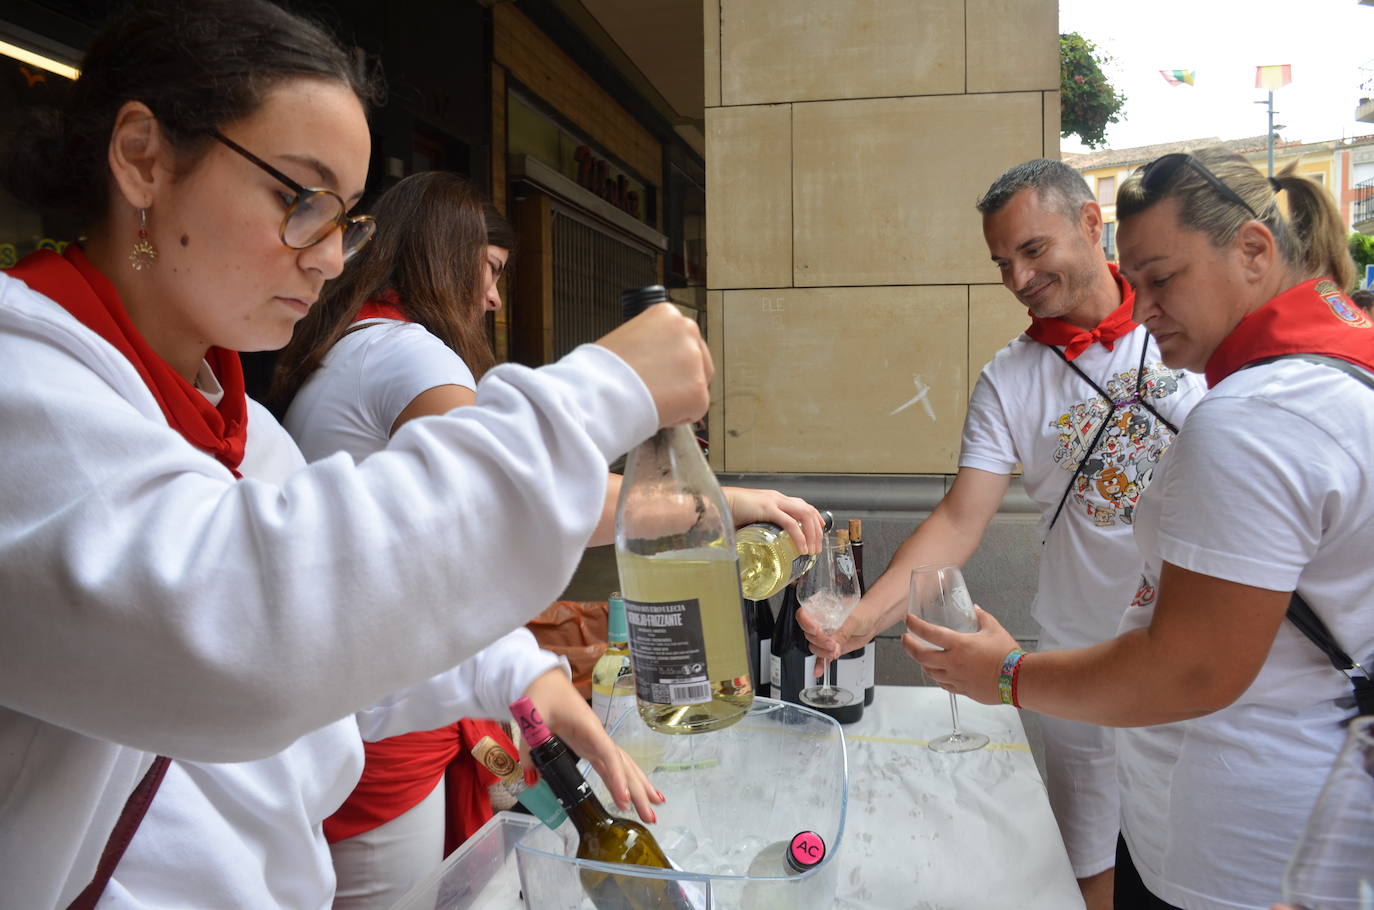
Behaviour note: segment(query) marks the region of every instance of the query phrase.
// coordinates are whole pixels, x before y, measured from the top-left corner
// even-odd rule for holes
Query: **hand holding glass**
[[[817,555],[814,565],[797,583],[800,609],[816,622],[823,634],[833,637],[858,604],[860,595],[853,557],[847,546],[842,547],[832,535],[826,535],[821,552]],[[836,707],[849,704],[855,696],[844,688],[823,684],[803,689],[799,694],[803,703],[823,707]]]
[[[1283,899],[1301,910],[1374,910],[1374,714],[1355,719],[1350,725],[1347,740],[1332,769],[1283,878]]]
[[[931,624],[942,626],[957,632],[976,632],[979,624],[959,567],[950,566],[924,565],[912,570],[910,583],[908,612]],[[989,737],[980,733],[965,733],[960,730],[955,693],[950,692],[950,698],[953,732],[930,742],[928,747],[937,752],[961,752],[979,749],[989,744]]]

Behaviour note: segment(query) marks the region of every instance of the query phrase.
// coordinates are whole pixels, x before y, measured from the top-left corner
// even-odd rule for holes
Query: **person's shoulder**
[[[982,369],[982,374],[995,381],[1008,377],[1023,378],[1026,372],[1040,369],[1047,359],[1058,360],[1049,348],[1042,344],[1033,340],[1023,332],[1010,340],[1000,348]]]
[[[21,329],[23,338],[41,338],[50,343],[54,343],[83,359],[93,351],[103,353],[107,350],[116,355],[116,360],[127,360],[94,331],[85,325],[58,302],[31,288],[21,280],[0,270],[0,325],[12,330],[5,333],[13,338],[16,330]]]

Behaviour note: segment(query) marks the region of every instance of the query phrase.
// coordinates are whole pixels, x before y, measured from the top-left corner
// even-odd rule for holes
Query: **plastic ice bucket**
[[[565,838],[543,827],[532,828],[517,842],[515,852],[525,905],[532,910],[623,910],[593,904],[581,887],[582,872],[676,880],[696,910],[765,910],[771,908],[814,910],[831,907],[836,886],[837,856],[842,848],[848,785],[844,738],[835,720],[802,706],[759,698],[746,718],[725,729],[696,735],[674,736],[654,733],[632,712],[612,732],[613,739],[631,754],[668,801],[657,808],[658,822],[648,827],[680,871],[605,864],[575,858],[576,837]],[[826,859],[800,875],[775,865],[765,873],[748,871],[761,851],[806,829],[820,834],[827,847]],[[616,811],[595,774],[587,772],[608,810]]]
[[[514,910],[521,907],[513,853],[516,842],[534,829],[543,827],[537,818],[525,814],[503,811],[497,813],[442,862],[433,873],[415,885],[389,910]]]

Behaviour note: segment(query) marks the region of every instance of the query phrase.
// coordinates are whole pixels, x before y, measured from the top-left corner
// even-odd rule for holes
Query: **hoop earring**
[[[148,239],[147,224],[147,209],[142,207],[139,211],[140,224],[138,232],[138,239],[134,244],[128,258],[131,266],[136,271],[140,271],[153,265],[157,257],[157,251]]]

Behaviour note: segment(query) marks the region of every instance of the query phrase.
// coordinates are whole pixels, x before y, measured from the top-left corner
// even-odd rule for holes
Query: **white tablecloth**
[[[988,706],[959,698],[962,729],[988,734],[992,744],[975,752],[944,754],[927,749],[927,741],[951,731],[948,694],[938,688],[881,686],[861,721],[844,727],[849,765],[849,794],[836,905],[843,910],[985,910],[1015,907],[1024,910],[1076,910],[1084,905],[1016,709]]]
[[[948,695],[935,687],[880,687],[860,722],[843,727],[850,774],[845,828],[839,853],[836,910],[1080,910],[1084,907],[1018,714],[1012,707],[985,707],[960,698],[962,728],[990,735],[991,745],[975,752],[944,755],[927,749],[927,740],[950,732]],[[447,869],[444,906],[461,906],[484,910],[521,910],[522,904],[512,841],[498,838],[490,845],[474,845],[480,852],[456,859],[484,872],[475,875],[461,867]],[[425,897],[415,894],[396,908],[435,907],[432,883]]]

